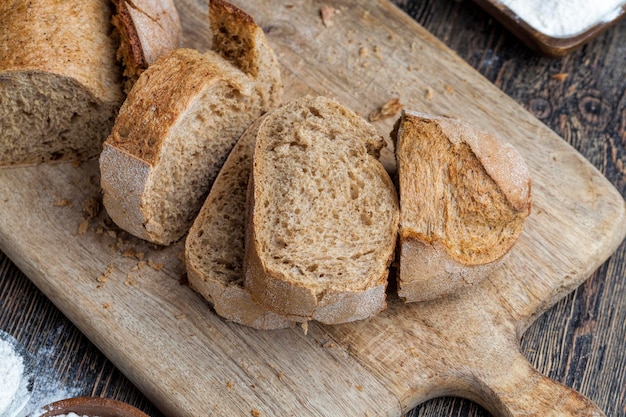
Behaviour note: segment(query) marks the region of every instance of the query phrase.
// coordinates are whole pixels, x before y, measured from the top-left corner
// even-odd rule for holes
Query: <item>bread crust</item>
[[[380,221],[389,221],[388,239],[384,239],[384,248],[380,247],[381,258],[377,260],[378,264],[371,268],[373,276],[363,276],[359,287],[343,287],[339,284],[330,284],[319,286],[295,281],[278,269],[273,268],[265,258],[261,256],[261,240],[259,236],[259,223],[264,221],[259,210],[262,191],[259,186],[263,179],[257,177],[264,169],[260,154],[263,147],[264,125],[276,112],[267,117],[259,130],[254,158],[253,169],[248,187],[247,201],[248,211],[246,234],[246,250],[244,266],[244,286],[250,293],[253,299],[270,310],[283,315],[299,316],[303,321],[312,319],[327,324],[335,324],[364,319],[378,313],[386,307],[385,294],[389,266],[393,256],[396,239],[398,214],[396,193],[392,181],[382,165],[370,155],[375,178],[384,178],[384,186],[392,202],[392,219],[385,219]],[[306,97],[292,103],[295,109],[284,110],[296,112],[298,107],[306,108],[312,106],[331,108],[341,108],[344,114],[338,117],[358,117],[331,100],[322,97],[314,98]],[[362,143],[364,149],[372,145],[372,141]]]
[[[473,285],[483,279],[501,264],[520,236],[525,220],[531,209],[531,183],[530,174],[524,160],[511,145],[493,136],[480,131],[459,120],[406,111],[402,116],[396,131],[398,169],[401,209],[399,240],[399,261],[398,295],[408,302],[421,301],[442,297]],[[472,175],[459,180],[448,165],[437,165],[450,156],[432,155],[437,145],[430,145],[429,133],[448,141],[450,148],[467,147],[469,154],[468,170],[473,170]],[[419,172],[438,172],[444,172],[432,189],[438,190],[436,196],[426,192]],[[449,185],[455,181],[468,181],[468,177],[471,181],[481,181],[480,192],[469,196],[457,191],[463,184]],[[461,237],[471,234],[471,228],[465,229],[466,222],[482,225],[476,230],[486,236]],[[465,206],[479,207],[464,218],[453,217],[463,215]],[[417,141],[425,141],[427,150],[415,151]],[[447,225],[454,223],[460,229],[447,232],[458,236],[446,235]],[[429,231],[423,226],[427,215],[438,215],[439,218],[428,220]],[[443,213],[434,213],[434,206],[441,201],[449,201],[439,208]],[[500,206],[485,207],[485,201],[498,201]],[[479,212],[492,209],[492,217],[482,216]],[[427,126],[431,126],[436,135],[427,131]],[[428,165],[424,171],[414,167]],[[478,248],[471,247],[474,241],[478,241]],[[491,225],[489,218],[496,220]],[[466,162],[459,160],[461,166]],[[414,159],[419,153],[420,159]],[[450,187],[451,191],[442,191]]]
[[[117,55],[124,64],[124,75],[135,80],[144,70],[161,56],[165,55],[173,50],[181,47],[183,38],[179,16],[172,0],[117,0],[116,5],[117,12],[113,17],[112,22],[118,30],[121,40]]]
[[[138,80],[121,109],[111,134],[106,141],[100,158],[101,184],[104,192],[103,201],[109,215],[118,226],[132,234],[145,240],[164,245],[180,238],[182,234],[172,236],[164,234],[162,226],[151,219],[147,200],[154,197],[148,193],[154,183],[153,172],[159,161],[165,144],[172,132],[186,116],[188,110],[204,91],[222,82],[227,83],[244,96],[249,96],[251,92],[240,72],[213,56],[189,49],[178,49],[160,59],[145,71]]]
[[[0,54],[0,82],[4,86],[0,95],[2,111],[0,131],[0,148],[5,148],[0,154],[0,164],[33,163],[61,160],[86,159],[97,155],[114,121],[114,117],[122,102],[121,73],[115,59],[116,46],[111,36],[111,9],[107,0],[86,0],[78,2],[17,0],[0,2],[0,43],[2,50]],[[77,133],[72,129],[81,118],[88,127]],[[27,121],[20,121],[24,113],[34,113]],[[17,88],[22,93],[17,99],[12,95]],[[61,136],[71,134],[75,136],[62,141]],[[78,108],[78,100],[85,108]],[[40,117],[42,126],[36,123]]]
[[[212,25],[213,36],[219,40],[214,45],[215,50],[204,54],[188,49],[178,49],[159,59],[143,72],[130,92],[120,112],[112,133],[107,140],[101,160],[101,176],[104,193],[104,204],[115,223],[132,234],[157,244],[166,245],[181,238],[190,226],[219,170],[239,136],[257,117],[279,103],[282,96],[282,85],[277,61],[262,32],[249,16],[223,2],[217,2],[210,7],[210,18],[224,26]],[[256,78],[244,71],[248,67],[259,67],[259,73]],[[241,59],[226,60],[224,56],[237,57]],[[148,173],[134,177],[135,172]]]

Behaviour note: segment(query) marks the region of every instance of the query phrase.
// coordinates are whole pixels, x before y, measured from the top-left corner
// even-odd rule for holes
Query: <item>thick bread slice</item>
[[[124,63],[124,75],[128,78],[125,87],[128,91],[142,72],[160,57],[182,46],[183,37],[181,23],[175,5],[172,0],[115,0],[116,12],[112,20],[120,35],[120,45],[116,56]]]
[[[157,61],[140,76],[121,109],[113,130],[106,142],[100,159],[101,183],[104,193],[103,202],[109,215],[118,226],[136,236],[155,243],[166,245],[182,237],[193,221],[210,186],[236,140],[250,123],[263,112],[259,98],[254,95],[252,83],[239,71],[213,54],[202,54],[192,49],[179,49]]]
[[[121,71],[116,62],[115,55],[117,46],[110,36],[112,11],[108,0],[61,1],[45,0],[36,1],[15,0],[0,2],[0,165],[46,162],[60,160],[82,160],[99,155],[104,140],[109,133],[123,98],[121,87]]]
[[[303,320],[312,319],[331,324],[364,319],[385,309],[385,292],[389,265],[392,259],[397,235],[398,209],[397,197],[392,181],[380,162],[368,152],[368,148],[379,152],[385,143],[372,126],[333,100],[322,97],[307,97],[292,102],[268,115],[259,129],[247,199],[249,205],[244,270],[244,285],[255,301],[280,314],[298,316]]]
[[[398,282],[398,295],[408,302],[431,299],[447,295],[478,282],[497,266],[514,245],[522,231],[525,221],[531,210],[531,181],[528,168],[519,153],[509,144],[489,134],[479,131],[462,121],[406,111],[400,119],[396,131],[396,151],[400,201],[400,266]]]
[[[210,302],[219,315],[234,322],[262,330],[278,329],[295,326],[295,321],[269,311],[253,301],[248,292],[243,287],[243,269],[246,191],[252,166],[252,157],[258,129],[262,118],[259,118],[240,138],[219,173],[208,196],[190,230],[185,242],[185,262],[189,285]]]
[[[192,224],[213,181],[237,139],[250,124],[280,100],[282,92],[277,60],[273,60],[246,64],[252,66],[260,66],[260,73],[274,74],[271,92],[263,90],[267,87],[260,79],[252,77],[214,51],[203,54],[196,51],[182,49],[173,52],[154,63],[139,77],[122,108],[111,135],[106,141],[101,158],[101,180],[104,193],[104,204],[110,216],[118,226],[143,239],[162,245],[166,245],[181,238]],[[258,42],[250,47],[269,50],[252,54],[252,57],[274,55],[266,42]],[[242,20],[239,12],[229,15],[233,23]],[[213,26],[214,36],[226,36],[218,26]],[[235,38],[241,35],[231,34]]]

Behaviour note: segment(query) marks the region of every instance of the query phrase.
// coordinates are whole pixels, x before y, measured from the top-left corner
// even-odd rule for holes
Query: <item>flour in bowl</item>
[[[534,29],[548,36],[556,38],[566,38],[580,34],[597,24],[611,21],[619,16],[626,4],[626,0],[505,0],[499,2],[507,7]]]

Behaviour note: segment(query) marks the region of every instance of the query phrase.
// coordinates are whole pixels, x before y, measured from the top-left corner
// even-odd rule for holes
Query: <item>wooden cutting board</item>
[[[397,416],[429,398],[441,395],[460,395],[477,401],[496,415],[602,415],[601,411],[581,395],[536,373],[519,351],[519,339],[532,320],[581,283],[617,248],[626,233],[625,201],[607,180],[571,147],[486,80],[413,21],[386,1],[333,0],[334,14],[324,25],[320,17],[320,3],[309,0],[273,1],[237,0],[264,28],[283,66],[287,99],[309,94],[330,94],[366,117],[390,99],[399,98],[406,108],[460,117],[511,141],[525,157],[533,175],[534,207],[521,239],[502,268],[477,287],[442,301],[405,305],[391,294],[387,311],[370,320],[336,326],[309,325],[307,335],[299,328],[276,331],[257,331],[221,320],[199,296],[180,281],[184,274],[180,244],[163,249],[139,241],[116,229],[102,212],[93,211],[93,201],[99,198],[97,160],[77,167],[66,164],[0,170],[0,249],[168,416]],[[178,1],[188,47],[208,48],[207,8],[202,0]],[[375,122],[381,133],[387,135],[395,118]],[[392,169],[392,159],[387,152],[387,165]]]

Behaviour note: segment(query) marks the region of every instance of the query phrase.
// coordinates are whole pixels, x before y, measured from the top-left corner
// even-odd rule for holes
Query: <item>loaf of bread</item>
[[[45,0],[35,1],[15,0],[0,2],[0,130],[0,165],[37,163],[61,160],[81,160],[96,156],[101,152],[103,142],[109,133],[123,98],[121,86],[121,71],[115,57],[117,45],[111,37],[111,8],[108,0],[61,1]]]
[[[124,70],[124,75],[127,79],[125,87],[128,92],[140,74],[160,57],[182,46],[183,37],[181,23],[175,5],[172,0],[114,0],[116,11],[113,17],[112,21],[120,36],[120,44],[116,57],[123,62]]]
[[[118,226],[136,236],[160,245],[167,245],[181,238],[187,232],[198,212],[211,185],[237,139],[250,124],[280,100],[282,89],[278,64],[260,29],[249,18],[243,19],[243,12],[229,12],[232,7],[213,0],[210,10],[214,36],[229,38],[222,32],[230,27],[248,28],[231,35],[230,40],[213,43],[215,48],[228,48],[228,54],[220,49],[203,53],[188,49],[179,49],[159,59],[141,74],[122,107],[111,134],[105,143],[100,159],[101,183],[104,192],[103,203],[109,215]],[[236,55],[254,58],[265,57],[259,63],[232,58]],[[259,67],[259,76],[255,78],[247,73],[248,67]],[[264,50],[248,54],[237,47]],[[232,20],[230,25],[216,23]],[[232,57],[228,61],[222,55]]]
[[[518,240],[531,209],[531,181],[529,171],[522,157],[511,145],[492,135],[482,132],[459,120],[406,111],[398,122],[395,132],[397,166],[400,206],[398,295],[407,302],[427,300],[441,297],[478,282],[497,266]]]
[[[371,125],[333,100],[322,97],[307,97],[291,102],[267,115],[259,128],[247,198],[248,209],[244,267],[244,285],[255,301],[278,314],[299,317],[302,321],[311,319],[330,324],[359,320],[372,316],[385,308],[385,293],[389,265],[392,259],[397,235],[398,205],[395,188],[389,176],[377,158],[385,142]]]
[[[295,321],[269,311],[252,301],[249,293],[243,287],[243,268],[246,195],[248,182],[252,166],[252,157],[258,129],[263,118],[259,118],[240,138],[220,171],[206,200],[188,233],[185,244],[185,263],[189,285],[211,303],[218,314],[231,321],[261,330],[279,329],[294,326]]]

